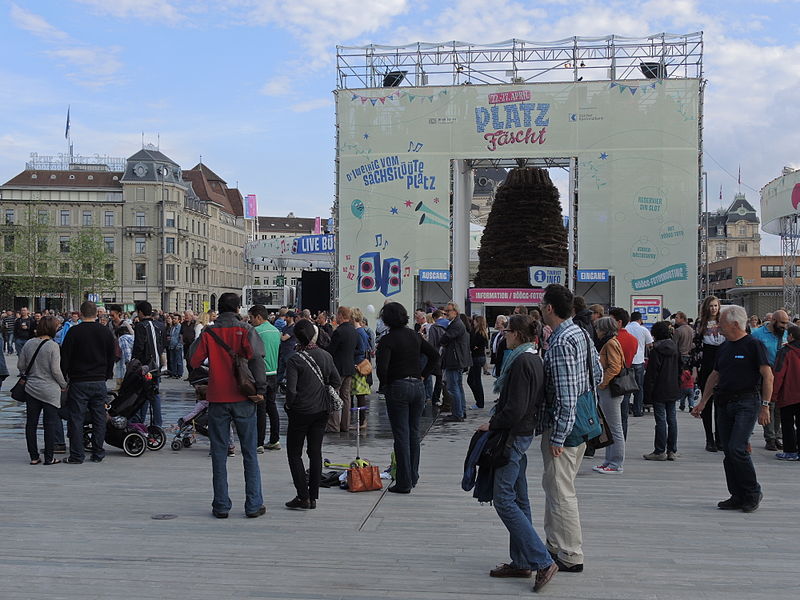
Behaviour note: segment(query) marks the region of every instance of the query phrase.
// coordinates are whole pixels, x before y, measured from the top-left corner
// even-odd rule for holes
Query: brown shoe
[[[531,569],[526,569],[516,568],[508,564],[501,564],[490,571],[490,577],[507,578],[530,578],[532,574]]]
[[[554,561],[551,565],[543,569],[537,571],[533,588],[533,592],[538,592],[547,585],[558,571],[559,567]]]

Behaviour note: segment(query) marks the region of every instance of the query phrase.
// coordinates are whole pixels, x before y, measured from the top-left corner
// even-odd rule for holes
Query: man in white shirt
[[[632,335],[637,338],[638,344],[638,348],[633,360],[632,367],[634,371],[639,388],[639,390],[633,394],[633,417],[639,417],[643,416],[644,410],[644,400],[643,391],[644,371],[645,351],[650,349],[654,340],[649,330],[642,325],[642,316],[640,312],[634,310],[631,315],[629,324],[626,326],[626,330]]]

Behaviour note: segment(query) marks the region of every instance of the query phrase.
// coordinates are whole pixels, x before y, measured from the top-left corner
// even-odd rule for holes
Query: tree
[[[103,286],[113,281],[113,277],[108,277],[105,266],[110,256],[106,251],[100,229],[92,227],[83,227],[78,234],[70,239],[68,256],[73,270],[72,275],[68,280],[67,287],[71,296],[75,299],[75,305],[80,304],[85,298],[85,293],[99,293]]]
[[[16,295],[34,299],[42,296],[51,291],[53,281],[51,275],[53,257],[50,236],[52,229],[46,218],[40,218],[40,202],[33,200],[28,202],[18,224],[5,227],[7,236],[13,236],[13,249],[5,254],[4,269],[9,276],[7,280]],[[13,267],[7,270],[7,266]]]
[[[563,223],[558,190],[553,184],[546,170],[537,168],[516,168],[509,172],[505,181],[498,189],[482,237],[479,252],[479,266],[475,281],[477,288],[526,288],[530,287],[528,267],[536,265],[565,268],[567,264],[567,232]]]

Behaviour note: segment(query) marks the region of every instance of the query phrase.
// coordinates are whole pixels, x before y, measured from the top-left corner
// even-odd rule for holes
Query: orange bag
[[[382,489],[382,483],[378,466],[369,466],[367,467],[353,467],[348,469],[347,480],[348,488],[350,492],[374,491]]]

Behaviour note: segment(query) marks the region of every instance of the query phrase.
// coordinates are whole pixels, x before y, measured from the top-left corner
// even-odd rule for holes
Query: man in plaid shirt
[[[575,485],[575,479],[586,448],[585,443],[575,447],[565,447],[563,442],[574,426],[578,396],[592,388],[602,380],[602,370],[597,352],[584,330],[572,321],[573,294],[562,285],[553,284],[546,287],[542,307],[544,322],[553,329],[544,358],[546,402],[537,419],[536,435],[540,435],[544,467],[542,482],[546,497],[544,524],[547,546],[562,571],[580,573],[583,569],[582,537]],[[590,352],[594,382],[590,382],[587,356]]]

